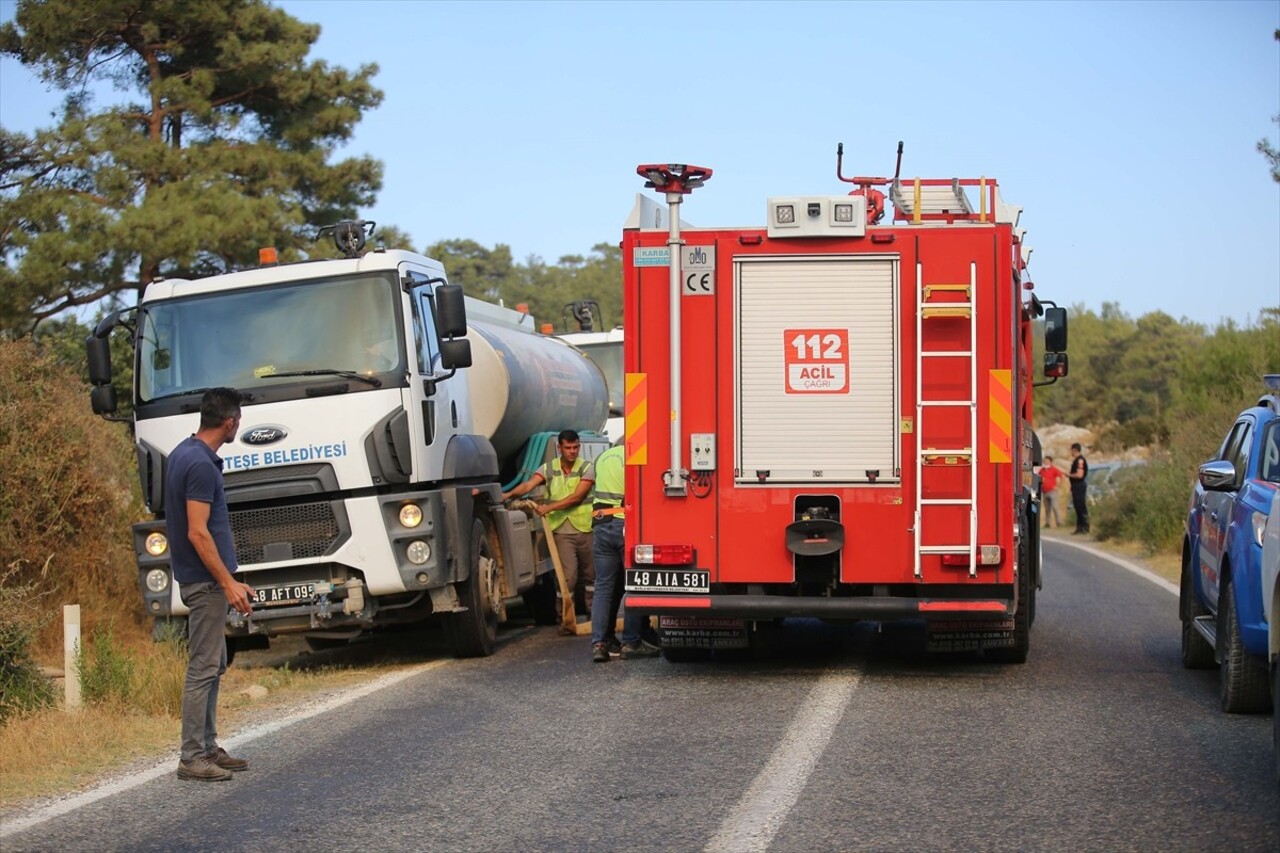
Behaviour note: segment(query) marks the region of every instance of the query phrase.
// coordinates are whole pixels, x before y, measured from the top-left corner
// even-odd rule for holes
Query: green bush
[[[1169,459],[1162,459],[1143,466],[1137,466],[1114,492],[1102,498],[1091,510],[1090,529],[1101,540],[1120,539],[1138,542],[1152,552],[1171,552],[1179,549],[1191,488],[1191,480],[1184,466]]]
[[[80,678],[82,700],[88,705],[121,708],[127,707],[134,695],[136,665],[134,660],[119,644],[115,637],[113,624],[109,622],[94,631],[86,649],[83,643],[77,654],[77,666]]]
[[[5,472],[0,488],[0,552],[15,584],[29,584],[41,593],[37,603],[47,611],[29,650],[37,660],[62,660],[61,606],[79,603],[85,636],[99,623],[113,622],[126,646],[149,642],[149,620],[144,619],[138,591],[138,576],[129,525],[143,517],[134,452],[128,431],[123,425],[105,422],[91,413],[87,389],[75,372],[27,340],[0,341],[0,468]]]
[[[55,691],[51,682],[40,671],[31,653],[33,642],[47,616],[39,606],[40,595],[34,583],[14,583],[19,568],[15,563],[0,571],[0,726],[11,719],[51,705],[55,699]]]

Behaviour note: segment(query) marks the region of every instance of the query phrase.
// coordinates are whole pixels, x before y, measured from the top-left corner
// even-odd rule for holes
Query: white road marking
[[[297,723],[346,705],[419,674],[451,663],[452,659],[444,659],[383,676],[371,682],[341,693],[320,704],[270,722],[251,727],[221,743],[229,751]],[[128,790],[176,771],[176,761],[169,759],[164,762],[121,778],[107,781],[84,792],[54,803],[22,818],[6,821],[0,829],[0,838],[10,836],[108,797]]]
[[[757,776],[706,847],[707,853],[744,853],[766,850],[800,796],[814,767],[828,744],[861,678],[861,673],[840,672],[823,676],[812,690],[768,762]]]
[[[1082,550],[1096,557],[1113,563],[1154,583],[1174,595],[1180,595],[1180,589],[1177,585],[1139,565],[1109,554],[1085,544],[1067,540],[1056,539],[1045,539],[1045,540]]]

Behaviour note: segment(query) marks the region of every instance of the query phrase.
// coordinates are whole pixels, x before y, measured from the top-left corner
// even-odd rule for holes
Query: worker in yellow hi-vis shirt
[[[522,496],[543,483],[547,483],[548,501],[537,506],[538,516],[545,516],[553,532],[555,545],[563,568],[566,584],[575,601],[575,608],[580,612],[589,612],[592,602],[588,589],[595,581],[592,545],[591,506],[586,500],[592,490],[596,476],[594,465],[580,458],[580,437],[576,431],[567,429],[559,433],[557,438],[558,458],[544,464],[525,481],[502,495],[504,501]]]
[[[592,661],[608,663],[612,650],[617,615],[622,596],[622,558],[624,543],[624,488],[625,472],[624,447],[616,444],[600,455],[595,462],[597,476],[592,510],[594,542],[593,553],[596,572],[596,592],[592,608]],[[646,641],[643,636],[646,618],[629,612],[624,615],[623,629],[617,649],[623,659],[656,656],[660,647]]]

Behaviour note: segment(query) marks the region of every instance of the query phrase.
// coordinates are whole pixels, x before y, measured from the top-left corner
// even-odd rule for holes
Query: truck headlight
[[[146,536],[144,547],[147,552],[150,556],[157,557],[161,556],[168,551],[168,547],[167,538],[163,532],[155,531]]]
[[[169,576],[168,572],[162,569],[157,568],[149,571],[145,577],[145,583],[148,590],[153,593],[160,593],[167,589],[169,585]]]
[[[407,557],[414,565],[421,565],[427,562],[431,555],[431,549],[429,544],[424,540],[414,540],[407,545]]]
[[[403,527],[412,529],[417,527],[422,522],[423,514],[419,506],[415,504],[410,503],[402,506],[399,511],[399,521]]]

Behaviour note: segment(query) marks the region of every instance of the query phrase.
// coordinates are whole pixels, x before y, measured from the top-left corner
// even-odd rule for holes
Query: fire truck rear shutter
[[[898,418],[894,399],[899,368],[896,314],[898,269],[896,257],[879,255],[752,257],[736,259],[736,367],[738,483],[759,483],[757,472],[768,471],[767,483],[835,483],[897,482],[899,466]],[[817,375],[825,381],[811,384],[796,377]]]

